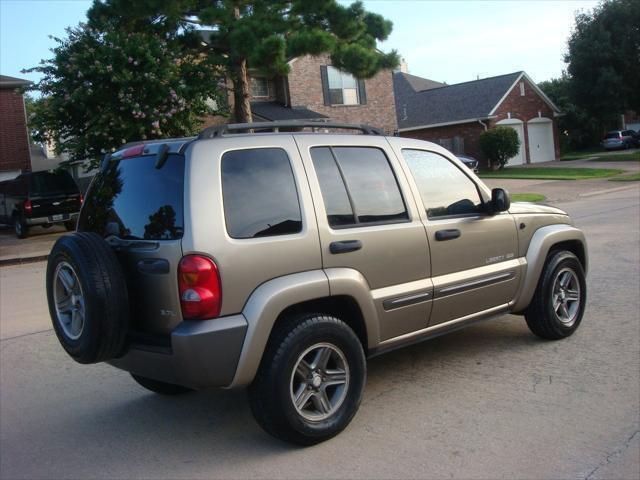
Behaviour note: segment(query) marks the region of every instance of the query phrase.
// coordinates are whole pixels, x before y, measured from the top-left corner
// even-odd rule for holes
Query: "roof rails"
[[[248,131],[252,133],[267,131],[279,132],[282,129],[298,129],[311,128],[314,132],[318,129],[335,129],[358,130],[367,135],[384,135],[383,131],[375,127],[364,124],[354,124],[311,121],[272,121],[270,122],[258,122],[248,123],[226,124],[209,127],[205,129],[198,135],[197,139],[210,139],[223,136],[234,131],[237,133],[245,133]]]

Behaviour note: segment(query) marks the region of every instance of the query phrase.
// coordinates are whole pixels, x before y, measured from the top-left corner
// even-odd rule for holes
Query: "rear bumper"
[[[79,216],[79,211],[74,213],[68,213],[62,214],[63,218],[59,220],[53,220],[53,218],[48,216],[42,217],[30,217],[25,218],[27,225],[32,226],[49,224],[62,223],[69,221],[77,221]]]
[[[247,321],[242,314],[203,321],[184,321],[171,333],[171,349],[163,349],[133,344],[123,357],[110,360],[108,363],[118,368],[144,377],[197,389],[203,388],[228,386],[233,381],[247,328]]]

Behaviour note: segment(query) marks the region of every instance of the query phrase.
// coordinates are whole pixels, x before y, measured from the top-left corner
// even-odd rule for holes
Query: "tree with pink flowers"
[[[146,31],[128,32],[115,29],[97,30],[82,24],[76,28],[67,30],[68,36],[63,39],[55,38],[58,45],[52,50],[52,58],[29,70],[43,74],[43,79],[32,87],[42,95],[32,106],[29,123],[34,139],[38,141],[53,141],[58,153],[67,152],[72,160],[91,160],[95,165],[103,155],[130,141],[193,135],[201,128],[203,115],[223,113],[226,102],[226,90],[221,81],[222,75],[215,62],[189,48],[174,35]]]

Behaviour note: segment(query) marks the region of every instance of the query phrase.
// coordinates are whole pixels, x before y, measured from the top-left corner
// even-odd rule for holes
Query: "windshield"
[[[619,132],[611,132],[606,134],[605,139],[616,139],[620,138],[620,136]]]
[[[46,171],[42,172],[37,172],[30,175],[30,192],[32,196],[44,196],[54,194],[79,194],[78,188],[72,177],[67,170],[62,171],[50,172]]]
[[[176,154],[171,154],[162,168],[155,168],[156,156],[144,156],[112,161],[106,171],[97,175],[88,193],[82,210],[78,230],[92,231],[106,237],[112,235],[125,239],[170,240],[182,238],[183,230],[183,202],[184,156]]]

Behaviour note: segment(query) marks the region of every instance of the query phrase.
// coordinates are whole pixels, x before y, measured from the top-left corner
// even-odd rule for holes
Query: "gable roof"
[[[465,120],[485,119],[524,72],[519,72],[425,90],[416,90],[402,72],[394,74],[394,90],[396,101],[396,110],[399,129],[461,122]]]
[[[303,120],[328,118],[329,117],[304,107],[295,107],[297,108],[286,107],[276,102],[257,102],[251,102],[251,110],[253,114],[270,121],[285,120]]]
[[[536,92],[555,112],[559,113],[559,109],[551,101],[523,71],[451,85],[446,85],[434,88],[428,88],[429,83],[421,83],[417,81],[415,76],[397,72],[393,75],[397,119],[400,130],[424,128],[443,125],[465,123],[490,118],[518,81],[523,77],[527,79]],[[427,86],[427,88],[417,89],[413,86]]]
[[[12,88],[31,85],[33,82],[23,79],[2,75],[0,75],[0,88]]]

